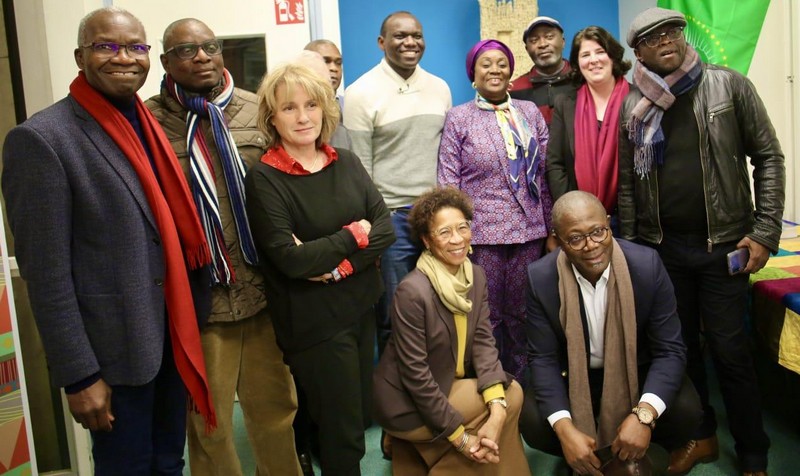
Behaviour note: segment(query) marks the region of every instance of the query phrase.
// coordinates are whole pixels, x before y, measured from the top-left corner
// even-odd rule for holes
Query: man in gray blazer
[[[136,94],[149,73],[149,48],[142,23],[127,11],[111,7],[90,12],[80,23],[75,59],[80,73],[70,86],[70,95],[11,130],[4,144],[2,185],[21,275],[27,284],[31,302],[54,384],[65,389],[70,410],[76,421],[92,432],[95,474],[182,474],[188,388],[193,408],[205,415],[209,430],[216,424],[205,380],[205,366],[200,348],[197,315],[208,312],[207,287],[197,286],[195,295],[186,265],[188,261],[202,278],[209,254],[199,222],[191,211],[191,196],[164,134]]]

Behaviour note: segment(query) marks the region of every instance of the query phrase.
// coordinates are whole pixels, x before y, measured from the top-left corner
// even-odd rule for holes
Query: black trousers
[[[678,236],[666,236],[661,245],[655,246],[659,253],[674,286],[684,341],[688,348],[687,373],[697,389],[704,412],[701,424],[693,438],[697,439],[708,438],[715,434],[717,425],[714,409],[710,406],[707,378],[700,341],[701,330],[711,354],[740,464],[743,471],[758,471],[767,469],[767,453],[771,442],[764,431],[761,408],[761,396],[745,326],[749,275],[744,274],[732,276],[728,275],[726,254],[735,249],[736,242],[715,245],[709,254],[704,237]]]
[[[681,386],[674,400],[667,408],[663,415],[659,416],[651,441],[669,450],[678,447],[691,438],[702,414],[702,410],[698,396],[690,380],[684,376]],[[548,415],[541,414],[536,399],[536,395],[531,386],[527,385],[525,389],[525,396],[520,419],[520,431],[525,442],[531,447],[556,456],[563,456],[561,445],[553,429],[547,419]],[[594,412],[599,412],[602,389],[602,369],[589,369],[590,388]],[[640,390],[643,385],[646,372],[640,372],[639,378]]]
[[[323,476],[360,476],[360,461],[365,454],[364,423],[365,415],[369,415],[374,351],[375,319],[374,308],[370,307],[354,324],[325,341],[298,352],[287,353],[285,357],[297,384],[305,391],[308,413],[319,428],[320,462]]]

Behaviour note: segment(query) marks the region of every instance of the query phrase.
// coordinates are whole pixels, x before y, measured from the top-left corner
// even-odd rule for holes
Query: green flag
[[[747,75],[770,0],[658,0],[658,6],[679,11],[685,14],[687,22],[685,31],[687,42],[693,46],[704,61],[729,67]]]

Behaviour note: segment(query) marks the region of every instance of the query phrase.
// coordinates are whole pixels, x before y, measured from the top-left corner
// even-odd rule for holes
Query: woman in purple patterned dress
[[[525,333],[523,323],[525,312],[525,274],[527,265],[541,256],[548,237],[552,201],[544,174],[546,149],[549,135],[545,121],[534,102],[513,100],[507,94],[514,67],[513,55],[505,44],[496,40],[484,40],[477,43],[467,55],[467,74],[476,90],[476,99],[451,109],[447,114],[439,152],[438,181],[441,185],[451,185],[464,191],[472,198],[475,208],[472,243],[473,251],[472,259],[486,270],[489,292],[490,319],[504,369],[520,380],[527,364]]]

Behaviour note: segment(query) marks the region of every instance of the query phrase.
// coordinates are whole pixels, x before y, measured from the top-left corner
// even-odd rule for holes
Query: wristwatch
[[[503,408],[507,409],[508,408],[508,404],[505,398],[496,398],[491,400],[486,403],[487,407],[491,407],[491,405],[496,404],[500,404]]]
[[[632,413],[636,415],[640,423],[650,427],[651,430],[654,430],[656,425],[655,418],[652,411],[647,408],[642,406],[637,405],[632,409]]]

